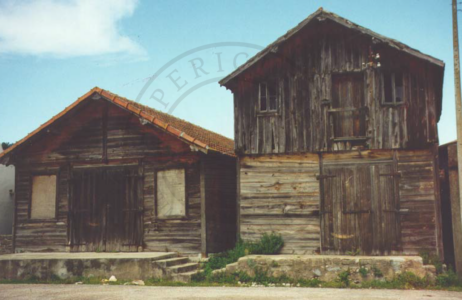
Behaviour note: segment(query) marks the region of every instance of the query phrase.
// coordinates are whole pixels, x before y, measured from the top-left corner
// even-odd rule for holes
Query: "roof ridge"
[[[391,47],[407,53],[416,57],[430,62],[441,67],[445,65],[443,61],[430,55],[424,53],[401,42],[395,39],[390,38],[380,34],[372,30],[362,26],[343,17],[327,10],[322,7],[320,8],[305,18],[295,26],[291,28],[284,34],[279,37],[256,54],[248,59],[245,63],[240,66],[219,81],[219,84],[223,86],[259,61],[274,49],[289,39],[317,17],[322,15],[330,20],[353,30],[361,31],[370,36],[386,43]]]

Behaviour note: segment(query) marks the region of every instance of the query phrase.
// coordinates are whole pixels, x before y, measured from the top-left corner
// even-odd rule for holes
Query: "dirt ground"
[[[390,290],[366,290],[332,289],[292,288],[258,288],[210,287],[153,287],[119,286],[77,285],[22,285],[0,285],[0,299],[25,299],[29,300],[38,299],[93,299],[97,300],[140,299],[144,300],[153,299],[247,299],[273,299],[278,300],[301,299],[365,299],[369,300],[400,299],[410,300],[419,299],[433,299],[443,300],[462,299],[462,292],[432,291]]]

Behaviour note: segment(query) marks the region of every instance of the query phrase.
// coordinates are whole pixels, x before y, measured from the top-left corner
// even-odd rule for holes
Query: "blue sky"
[[[59,112],[93,87],[98,86],[130,99],[140,98],[140,102],[233,138],[233,117],[232,94],[217,84],[216,79],[229,73],[247,58],[282,35],[320,7],[324,8],[381,34],[398,40],[425,53],[443,60],[446,64],[443,97],[443,112],[439,125],[440,144],[456,139],[452,47],[451,0],[348,0],[221,0],[176,0],[154,1],[112,0],[54,1],[50,0],[24,1],[0,0],[0,141],[15,142]],[[149,78],[166,66],[153,83],[146,87],[146,92],[140,96],[140,92],[148,82]],[[191,49],[191,53],[174,60]],[[212,44],[202,49],[196,48]]]

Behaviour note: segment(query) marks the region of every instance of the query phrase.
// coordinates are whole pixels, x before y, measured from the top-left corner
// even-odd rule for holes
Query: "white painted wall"
[[[15,170],[14,166],[8,166],[0,165],[0,234],[12,234],[12,229],[14,210],[14,195],[10,195],[10,190],[14,191]],[[0,146],[0,153],[3,152],[1,145]]]

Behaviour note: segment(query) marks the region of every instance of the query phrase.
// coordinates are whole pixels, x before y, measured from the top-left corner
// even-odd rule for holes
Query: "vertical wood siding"
[[[278,154],[304,152],[352,150],[360,146],[364,149],[422,149],[438,140],[436,125],[437,121],[436,109],[437,101],[441,96],[441,83],[436,80],[442,76],[441,71],[428,63],[382,45],[374,43],[371,39],[348,30],[339,28],[334,25],[323,24],[323,27],[313,27],[304,29],[288,43],[278,48],[274,54],[267,57],[243,74],[230,86],[234,95],[235,127],[235,147],[238,154]],[[365,143],[332,140],[334,136],[342,135],[342,131],[332,131],[336,124],[331,123],[332,108],[346,108],[364,105],[360,122],[356,122],[354,118],[347,118],[336,115],[342,127],[361,128],[367,138]],[[403,73],[404,95],[404,103],[399,105],[384,105],[383,73],[387,70],[398,71]],[[273,82],[279,92],[279,105],[276,113],[260,113],[258,109],[258,92],[259,82]],[[341,87],[334,81],[339,77],[348,78],[358,78],[361,82],[350,89]],[[367,67],[370,60],[369,51],[380,54],[381,67]],[[344,133],[359,133],[353,130]]]

